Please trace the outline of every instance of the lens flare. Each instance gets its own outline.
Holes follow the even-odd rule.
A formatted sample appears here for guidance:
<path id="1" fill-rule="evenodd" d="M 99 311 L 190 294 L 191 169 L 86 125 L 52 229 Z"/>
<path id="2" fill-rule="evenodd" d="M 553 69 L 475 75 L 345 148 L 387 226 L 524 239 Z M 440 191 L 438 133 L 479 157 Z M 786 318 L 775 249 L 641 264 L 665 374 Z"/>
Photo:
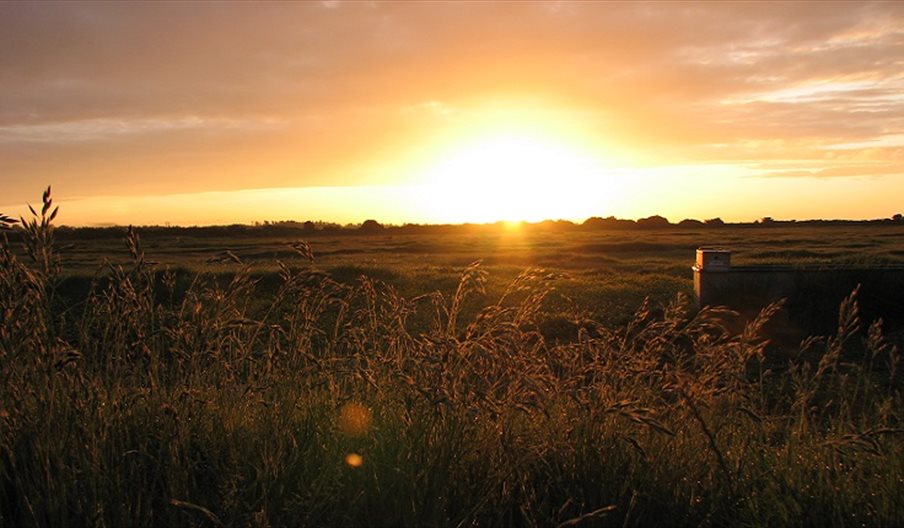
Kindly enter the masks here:
<path id="1" fill-rule="evenodd" d="M 345 462 L 349 467 L 354 468 L 360 468 L 363 464 L 363 457 L 356 453 L 348 453 L 345 458 Z"/>

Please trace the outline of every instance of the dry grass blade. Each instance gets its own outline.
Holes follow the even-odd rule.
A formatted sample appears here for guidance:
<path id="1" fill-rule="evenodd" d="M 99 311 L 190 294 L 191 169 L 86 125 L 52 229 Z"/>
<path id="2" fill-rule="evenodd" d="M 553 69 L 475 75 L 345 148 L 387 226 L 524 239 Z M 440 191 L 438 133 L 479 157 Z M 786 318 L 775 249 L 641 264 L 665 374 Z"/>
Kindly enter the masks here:
<path id="1" fill-rule="evenodd" d="M 12 229 L 12 226 L 18 222 L 13 218 L 0 213 L 0 229 Z"/>
<path id="2" fill-rule="evenodd" d="M 230 263 L 239 264 L 243 263 L 240 257 L 239 258 L 236 254 L 229 250 L 225 250 L 215 255 L 210 257 L 205 260 L 206 263 L 211 264 Z"/>
<path id="3" fill-rule="evenodd" d="M 448 312 L 449 316 L 446 331 L 450 336 L 455 334 L 457 321 L 458 316 L 465 298 L 471 293 L 484 294 L 487 272 L 481 268 L 482 260 L 477 260 L 469 265 L 463 272 Z"/>
<path id="4" fill-rule="evenodd" d="M 217 515 L 202 506 L 185 501 L 174 499 L 170 499 L 169 503 L 173 506 L 182 509 L 196 512 L 201 514 L 209 521 L 217 527 L 224 527 L 224 525 Z"/>
<path id="5" fill-rule="evenodd" d="M 129 225 L 127 229 L 126 243 L 131 257 L 134 261 L 139 262 L 144 261 L 144 254 L 141 245 L 139 235 L 132 225 Z"/>
<path id="6" fill-rule="evenodd" d="M 577 525 L 583 522 L 602 517 L 615 510 L 617 506 L 613 505 L 610 505 L 587 513 L 575 518 L 564 521 L 558 524 L 555 528 L 564 528 Z"/>
<path id="7" fill-rule="evenodd" d="M 302 257 L 310 262 L 314 262 L 314 254 L 312 248 L 308 242 L 304 241 L 295 241 L 289 245 Z"/>

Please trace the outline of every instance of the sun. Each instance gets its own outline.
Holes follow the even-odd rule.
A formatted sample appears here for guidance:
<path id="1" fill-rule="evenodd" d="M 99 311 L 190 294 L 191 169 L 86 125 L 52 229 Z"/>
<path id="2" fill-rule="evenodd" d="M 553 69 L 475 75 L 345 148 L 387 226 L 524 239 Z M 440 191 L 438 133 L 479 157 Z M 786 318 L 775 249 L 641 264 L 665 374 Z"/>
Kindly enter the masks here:
<path id="1" fill-rule="evenodd" d="M 451 149 L 426 171 L 422 181 L 427 185 L 432 213 L 438 220 L 454 222 L 536 221 L 548 219 L 579 219 L 597 214 L 606 202 L 604 167 L 593 154 L 549 138 L 529 134 L 505 133 L 480 137 L 462 143 Z"/>

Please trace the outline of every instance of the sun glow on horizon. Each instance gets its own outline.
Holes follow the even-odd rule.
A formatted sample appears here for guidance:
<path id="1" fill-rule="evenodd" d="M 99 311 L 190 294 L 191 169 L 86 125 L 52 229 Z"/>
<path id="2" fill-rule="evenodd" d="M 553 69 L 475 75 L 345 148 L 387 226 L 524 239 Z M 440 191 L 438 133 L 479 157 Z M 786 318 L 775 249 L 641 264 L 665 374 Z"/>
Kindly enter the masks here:
<path id="1" fill-rule="evenodd" d="M 438 220 L 452 222 L 538 221 L 548 219 L 564 219 L 585 218 L 606 209 L 610 199 L 607 188 L 612 182 L 606 177 L 604 164 L 588 152 L 537 135 L 512 133 L 500 133 L 477 138 L 449 149 L 424 171 L 421 181 L 429 189 L 427 198 L 432 215 Z"/>

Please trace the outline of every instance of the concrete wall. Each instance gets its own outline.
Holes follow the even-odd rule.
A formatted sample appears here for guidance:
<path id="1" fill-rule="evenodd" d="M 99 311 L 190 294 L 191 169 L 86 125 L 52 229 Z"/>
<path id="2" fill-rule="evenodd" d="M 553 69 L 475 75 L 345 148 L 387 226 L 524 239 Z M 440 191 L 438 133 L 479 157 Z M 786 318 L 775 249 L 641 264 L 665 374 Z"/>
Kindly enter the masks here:
<path id="1" fill-rule="evenodd" d="M 753 311 L 779 299 L 786 299 L 786 305 L 794 318 L 834 325 L 839 303 L 859 285 L 860 289 L 858 298 L 864 318 L 873 319 L 881 316 L 885 321 L 899 326 L 904 324 L 904 267 L 888 267 L 855 269 L 797 268 L 778 266 L 733 266 L 723 270 L 710 270 L 694 266 L 694 285 L 698 306 L 722 305 L 742 311 Z"/>

